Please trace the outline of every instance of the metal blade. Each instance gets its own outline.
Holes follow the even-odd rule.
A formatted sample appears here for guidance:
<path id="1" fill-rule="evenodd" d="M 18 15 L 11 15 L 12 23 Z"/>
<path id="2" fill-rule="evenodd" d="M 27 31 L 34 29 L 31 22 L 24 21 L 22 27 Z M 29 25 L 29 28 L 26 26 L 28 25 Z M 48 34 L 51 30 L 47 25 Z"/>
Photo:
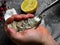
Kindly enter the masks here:
<path id="1" fill-rule="evenodd" d="M 42 14 L 49 9 L 54 6 L 60 2 L 60 0 L 57 0 L 52 3 L 46 8 L 37 16 L 39 17 L 43 17 Z"/>

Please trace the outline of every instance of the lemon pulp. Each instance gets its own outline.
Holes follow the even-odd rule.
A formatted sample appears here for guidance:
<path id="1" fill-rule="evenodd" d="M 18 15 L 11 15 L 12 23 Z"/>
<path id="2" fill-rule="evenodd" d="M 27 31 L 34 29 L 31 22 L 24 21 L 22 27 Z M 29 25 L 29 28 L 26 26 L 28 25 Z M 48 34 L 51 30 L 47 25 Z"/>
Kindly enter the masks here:
<path id="1" fill-rule="evenodd" d="M 36 11 L 38 4 L 37 0 L 24 0 L 21 5 L 21 10 L 27 13 L 34 13 L 32 12 Z"/>

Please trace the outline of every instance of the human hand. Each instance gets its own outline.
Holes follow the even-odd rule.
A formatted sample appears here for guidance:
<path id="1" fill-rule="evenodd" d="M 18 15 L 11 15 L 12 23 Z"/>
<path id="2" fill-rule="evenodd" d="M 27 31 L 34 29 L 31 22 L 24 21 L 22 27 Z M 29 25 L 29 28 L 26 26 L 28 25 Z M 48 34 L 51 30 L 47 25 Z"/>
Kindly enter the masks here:
<path id="1" fill-rule="evenodd" d="M 11 17 L 9 19 L 7 19 L 7 21 L 5 22 L 5 25 L 4 28 L 5 28 L 5 31 L 10 38 L 10 39 L 12 39 L 15 43 L 20 45 L 24 44 L 25 45 L 25 44 L 28 44 L 28 43 L 31 44 L 32 42 L 36 42 L 36 43 L 34 43 L 33 45 L 36 45 L 36 43 L 39 43 L 39 45 L 41 44 L 44 44 L 46 42 L 50 41 L 51 42 L 50 40 L 53 40 L 50 34 L 44 26 L 39 26 L 36 29 L 33 29 L 33 28 L 32 29 L 24 30 L 24 31 L 17 32 L 15 29 L 12 28 L 9 28 L 7 26 L 8 24 L 11 23 L 12 21 L 14 21 L 14 20 L 22 20 L 23 19 L 33 18 L 34 16 L 32 14 L 27 14 L 26 16 L 25 14 L 21 14 L 21 15 L 15 15 Z M 28 42 L 31 42 L 31 43 Z M 53 41 L 53 42 L 55 42 Z M 51 44 L 49 43 L 51 45 Z M 53 44 L 52 45 L 53 45 Z"/>

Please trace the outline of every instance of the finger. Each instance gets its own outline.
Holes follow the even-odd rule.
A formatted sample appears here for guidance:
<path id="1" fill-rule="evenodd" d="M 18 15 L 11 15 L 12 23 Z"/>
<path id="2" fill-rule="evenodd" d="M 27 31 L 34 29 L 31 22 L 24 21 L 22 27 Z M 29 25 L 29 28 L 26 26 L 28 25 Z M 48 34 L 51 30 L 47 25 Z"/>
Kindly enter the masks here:
<path id="1" fill-rule="evenodd" d="M 23 19 L 33 18 L 35 16 L 32 14 L 29 14 L 25 15 L 20 15 L 22 16 L 22 20 Z"/>
<path id="2" fill-rule="evenodd" d="M 11 28 L 8 28 L 8 30 L 6 30 L 7 35 L 12 39 L 15 40 L 20 40 L 20 41 L 24 40 L 24 35 L 20 32 L 16 32 L 16 30 Z"/>
<path id="3" fill-rule="evenodd" d="M 32 14 L 27 14 L 28 18 L 33 18 L 35 16 Z"/>
<path id="4" fill-rule="evenodd" d="M 22 15 L 14 15 L 14 20 L 18 21 L 22 19 L 25 14 L 20 14 Z"/>
<path id="5" fill-rule="evenodd" d="M 10 27 L 7 31 L 8 36 L 12 39 L 18 40 L 22 39 L 22 35 L 20 33 L 16 32 L 16 30 L 11 28 Z"/>
<path id="6" fill-rule="evenodd" d="M 5 23 L 7 24 L 11 23 L 14 19 L 14 17 L 12 15 L 11 17 L 7 19 Z"/>
<path id="7" fill-rule="evenodd" d="M 33 18 L 35 16 L 33 14 L 29 14 L 25 15 L 26 14 L 22 14 L 18 15 L 14 15 L 14 19 L 18 21 L 19 20 L 24 19 Z"/>
<path id="8" fill-rule="evenodd" d="M 17 33 L 16 30 L 15 30 L 11 28 L 7 28 L 6 31 L 7 35 L 10 37 L 14 37 L 16 34 Z"/>

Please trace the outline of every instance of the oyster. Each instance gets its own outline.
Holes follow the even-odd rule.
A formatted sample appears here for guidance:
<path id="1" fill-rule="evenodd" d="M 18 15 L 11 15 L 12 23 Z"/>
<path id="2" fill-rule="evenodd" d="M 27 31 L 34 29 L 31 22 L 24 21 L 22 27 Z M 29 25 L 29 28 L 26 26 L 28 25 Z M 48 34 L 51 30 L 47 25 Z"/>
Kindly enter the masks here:
<path id="1" fill-rule="evenodd" d="M 27 29 L 33 28 L 37 28 L 35 27 L 40 23 L 41 19 L 36 17 L 33 18 L 25 20 L 15 21 L 11 22 L 13 23 L 8 24 L 8 28 L 13 28 L 17 31 L 20 32 L 18 31 L 23 31 Z"/>

